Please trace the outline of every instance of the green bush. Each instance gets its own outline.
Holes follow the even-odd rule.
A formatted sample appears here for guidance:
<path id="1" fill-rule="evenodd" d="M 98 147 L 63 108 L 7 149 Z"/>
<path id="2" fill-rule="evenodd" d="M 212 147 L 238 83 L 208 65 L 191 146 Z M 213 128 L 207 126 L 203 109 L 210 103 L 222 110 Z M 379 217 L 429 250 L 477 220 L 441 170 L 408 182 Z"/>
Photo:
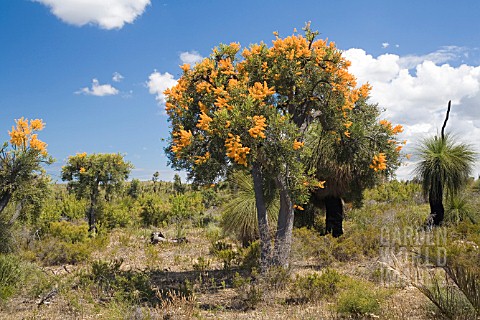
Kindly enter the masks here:
<path id="1" fill-rule="evenodd" d="M 133 224 L 136 222 L 136 215 L 133 209 L 128 207 L 121 204 L 111 204 L 107 203 L 103 209 L 102 215 L 99 219 L 99 223 L 108 229 L 112 229 L 118 227 L 124 228 Z"/>
<path id="2" fill-rule="evenodd" d="M 6 255 L 0 254 L 0 302 L 6 301 L 10 297 L 14 294 L 16 290 L 20 280 L 22 277 L 22 273 L 20 261 L 19 259 L 12 255 Z"/>
<path id="3" fill-rule="evenodd" d="M 91 286 L 96 287 L 99 294 L 96 298 L 103 299 L 115 299 L 119 301 L 125 301 L 131 303 L 158 303 L 158 298 L 156 293 L 153 289 L 149 275 L 144 272 L 137 272 L 130 270 L 126 271 L 120 270 L 123 260 L 115 260 L 111 261 L 93 261 L 90 273 L 84 276 L 82 283 L 85 286 Z"/>
<path id="4" fill-rule="evenodd" d="M 149 194 L 144 197 L 140 200 L 141 205 L 140 216 L 143 226 L 161 226 L 168 221 L 171 210 L 171 204 L 165 199 L 161 197 L 156 195 Z"/>
<path id="5" fill-rule="evenodd" d="M 343 277 L 335 270 L 327 268 L 320 276 L 318 273 L 311 273 L 303 276 L 297 275 L 290 291 L 294 300 L 301 302 L 306 302 L 318 300 L 326 297 L 330 297 L 337 293 L 339 284 Z"/>
<path id="6" fill-rule="evenodd" d="M 94 248 L 94 247 L 90 241 L 86 242 L 79 242 L 75 243 L 60 241 L 56 238 L 48 238 L 37 243 L 36 256 L 46 265 L 51 265 L 74 264 L 88 260 Z"/>
<path id="7" fill-rule="evenodd" d="M 84 221 L 77 224 L 65 221 L 58 222 L 51 222 L 48 230 L 48 234 L 64 242 L 70 243 L 85 242 L 88 238 L 88 224 Z"/>
<path id="8" fill-rule="evenodd" d="M 358 316 L 363 316 L 369 314 L 374 314 L 380 312 L 380 300 L 384 298 L 385 292 L 376 288 L 370 283 L 363 281 L 350 278 L 346 278 L 342 283 L 343 290 L 339 293 L 337 304 L 337 312 Z"/>
<path id="9" fill-rule="evenodd" d="M 257 241 L 252 242 L 248 247 L 243 249 L 241 252 L 241 264 L 242 268 L 249 270 L 247 271 L 251 271 L 254 269 L 259 267 L 260 255 L 261 251 L 260 250 L 260 243 L 257 239 Z"/>

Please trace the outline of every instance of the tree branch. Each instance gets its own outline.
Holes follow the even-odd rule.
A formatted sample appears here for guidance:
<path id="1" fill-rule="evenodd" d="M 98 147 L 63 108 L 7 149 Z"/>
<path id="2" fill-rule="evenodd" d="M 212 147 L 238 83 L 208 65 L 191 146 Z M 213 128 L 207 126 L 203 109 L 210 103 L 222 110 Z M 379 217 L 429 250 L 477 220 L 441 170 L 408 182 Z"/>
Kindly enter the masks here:
<path id="1" fill-rule="evenodd" d="M 451 107 L 451 99 L 448 103 L 448 106 L 445 120 L 444 121 L 441 131 L 441 136 L 442 140 L 446 139 L 444 137 L 444 130 L 446 126 L 447 122 L 449 118 L 449 115 Z"/>

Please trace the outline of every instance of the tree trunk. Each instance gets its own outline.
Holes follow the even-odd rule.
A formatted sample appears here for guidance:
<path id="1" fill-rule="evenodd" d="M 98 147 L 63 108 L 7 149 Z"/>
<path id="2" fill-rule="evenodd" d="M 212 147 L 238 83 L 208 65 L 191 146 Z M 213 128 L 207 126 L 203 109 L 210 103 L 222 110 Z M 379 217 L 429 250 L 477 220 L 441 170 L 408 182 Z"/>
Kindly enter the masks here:
<path id="1" fill-rule="evenodd" d="M 97 231 L 96 224 L 96 215 L 95 211 L 97 202 L 98 194 L 98 190 L 94 190 L 91 195 L 90 200 L 90 207 L 88 211 L 88 218 L 89 228 L 88 230 L 91 235 L 95 235 Z"/>
<path id="2" fill-rule="evenodd" d="M 440 226 L 444 219 L 444 214 L 445 212 L 443 204 L 443 189 L 441 184 L 437 184 L 437 185 L 431 188 L 429 194 L 429 202 L 431 210 L 430 216 L 428 221 L 435 226 Z"/>
<path id="3" fill-rule="evenodd" d="M 259 232 L 261 253 L 260 260 L 260 266 L 261 272 L 265 272 L 268 268 L 271 263 L 271 249 L 270 232 L 268 222 L 266 206 L 263 191 L 263 179 L 262 174 L 260 170 L 260 166 L 257 162 L 252 165 L 252 173 L 257 213 L 258 227 Z"/>
<path id="4" fill-rule="evenodd" d="M 342 199 L 337 196 L 329 196 L 325 198 L 326 216 L 326 234 L 331 233 L 333 237 L 340 237 L 343 233 L 343 225 L 342 227 L 343 219 L 343 206 Z"/>
<path id="5" fill-rule="evenodd" d="M 8 204 L 11 198 L 12 194 L 10 192 L 7 192 L 3 193 L 0 199 L 0 213 L 3 212 L 3 211 Z"/>
<path id="6" fill-rule="evenodd" d="M 292 239 L 292 235 L 294 216 L 293 204 L 288 191 L 284 177 L 278 176 L 276 180 L 277 186 L 280 192 L 280 206 L 276 236 L 275 241 L 274 260 L 276 265 L 284 267 L 288 267 L 288 262 L 290 254 Z"/>

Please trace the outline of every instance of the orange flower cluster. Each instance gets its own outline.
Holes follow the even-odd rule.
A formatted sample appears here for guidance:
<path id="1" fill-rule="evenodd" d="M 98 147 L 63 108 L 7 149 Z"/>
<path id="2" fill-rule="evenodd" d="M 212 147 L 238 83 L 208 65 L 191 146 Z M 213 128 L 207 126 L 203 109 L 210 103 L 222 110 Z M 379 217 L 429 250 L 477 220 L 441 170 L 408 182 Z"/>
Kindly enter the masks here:
<path id="1" fill-rule="evenodd" d="M 181 66 L 180 67 L 185 73 L 190 70 L 190 64 L 184 63 L 186 64 L 184 64 Z"/>
<path id="2" fill-rule="evenodd" d="M 208 93 L 212 92 L 213 86 L 209 83 L 205 81 L 204 81 L 196 84 L 196 89 L 197 93 L 201 93 L 204 92 Z"/>
<path id="3" fill-rule="evenodd" d="M 303 147 L 304 146 L 304 142 L 300 142 L 296 140 L 295 140 L 293 144 L 293 149 L 296 150 L 297 150 Z"/>
<path id="4" fill-rule="evenodd" d="M 383 119 L 378 122 L 388 130 L 392 132 L 392 134 L 396 135 L 396 134 L 404 132 L 402 131 L 404 130 L 402 125 L 397 125 L 394 127 L 392 127 L 392 125 L 390 121 Z"/>
<path id="5" fill-rule="evenodd" d="M 274 88 L 269 88 L 265 80 L 263 84 L 263 86 L 260 82 L 256 82 L 253 87 L 249 88 L 248 90 L 250 94 L 253 98 L 258 100 L 262 100 L 268 96 L 273 95 L 275 92 Z"/>
<path id="6" fill-rule="evenodd" d="M 294 204 L 293 207 L 295 209 L 302 211 L 304 210 L 304 208 L 298 205 Z"/>
<path id="7" fill-rule="evenodd" d="M 195 126 L 205 131 L 210 132 L 209 124 L 213 119 L 206 114 L 207 113 L 202 112 L 200 115 L 200 118 L 197 125 Z"/>
<path id="8" fill-rule="evenodd" d="M 180 152 L 183 148 L 191 144 L 192 136 L 191 130 L 187 131 L 182 129 L 178 132 L 173 132 L 173 136 L 177 137 L 173 140 L 174 145 L 172 145 L 172 152 L 176 153 Z"/>
<path id="9" fill-rule="evenodd" d="M 384 170 L 386 170 L 387 166 L 387 162 L 385 153 L 380 153 L 377 155 L 375 155 L 369 167 L 375 171 Z"/>
<path id="10" fill-rule="evenodd" d="M 226 58 L 228 59 L 223 59 L 218 62 L 218 66 L 222 74 L 228 75 L 232 75 L 236 74 L 234 67 L 230 58 Z"/>
<path id="11" fill-rule="evenodd" d="M 216 102 L 213 104 L 216 106 L 220 109 L 225 107 L 229 110 L 232 110 L 233 108 L 234 107 L 228 104 L 229 100 L 227 98 L 221 97 L 219 97 L 221 96 L 217 97 Z"/>
<path id="12" fill-rule="evenodd" d="M 260 54 L 264 45 L 262 45 L 254 44 L 250 46 L 250 49 L 245 48 L 242 53 L 242 55 L 244 58 L 248 58 L 253 55 L 257 55 Z"/>
<path id="13" fill-rule="evenodd" d="M 226 139 L 225 144 L 226 149 L 227 147 L 227 151 L 226 155 L 231 158 L 238 164 L 242 165 L 247 166 L 247 162 L 246 157 L 248 153 L 249 155 L 250 150 L 251 149 L 247 147 L 243 147 L 240 141 L 240 137 L 238 135 L 234 135 L 230 133 L 228 134 L 229 138 Z"/>
<path id="14" fill-rule="evenodd" d="M 45 156 L 47 153 L 46 149 L 47 145 L 46 143 L 38 139 L 38 135 L 32 132 L 44 130 L 43 129 L 45 125 L 40 119 L 35 119 L 29 120 L 22 117 L 22 118 L 15 120 L 16 126 L 12 126 L 12 131 L 9 131 L 10 139 L 10 143 L 14 146 L 18 148 L 22 148 L 24 151 L 28 148 L 38 151 Z"/>
<path id="15" fill-rule="evenodd" d="M 195 162 L 195 164 L 200 165 L 204 163 L 210 159 L 211 153 L 207 151 L 204 156 L 196 156 L 197 159 L 193 162 Z"/>
<path id="16" fill-rule="evenodd" d="M 282 39 L 278 38 L 273 41 L 273 47 L 269 51 L 268 55 L 271 57 L 281 54 L 285 55 L 287 59 L 292 60 L 296 57 L 301 58 L 303 57 L 308 58 L 311 56 L 311 52 L 308 47 L 308 43 L 305 37 L 298 35 L 293 35 Z"/>
<path id="17" fill-rule="evenodd" d="M 267 125 L 266 124 L 266 118 L 263 116 L 254 116 L 253 118 L 253 122 L 255 123 L 254 127 L 248 130 L 249 134 L 254 138 L 258 138 L 259 137 L 265 139 L 266 137 L 264 133 L 265 130 Z"/>

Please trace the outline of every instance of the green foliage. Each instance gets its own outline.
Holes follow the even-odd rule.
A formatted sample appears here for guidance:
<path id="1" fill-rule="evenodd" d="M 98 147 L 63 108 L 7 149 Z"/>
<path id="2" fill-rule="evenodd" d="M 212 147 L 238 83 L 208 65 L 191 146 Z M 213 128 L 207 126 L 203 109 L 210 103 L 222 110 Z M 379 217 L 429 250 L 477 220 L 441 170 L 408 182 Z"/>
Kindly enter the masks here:
<path id="1" fill-rule="evenodd" d="M 38 194 L 43 192 L 45 179 L 48 179 L 42 166 L 44 164 L 51 164 L 55 160 L 49 156 L 46 149 L 46 144 L 38 139 L 34 131 L 41 131 L 45 125 L 41 120 L 37 119 L 29 121 L 23 118 L 15 120 L 16 124 L 9 133 L 10 137 L 10 144 L 6 141 L 0 148 L 0 214 L 2 213 L 9 202 L 15 197 L 17 201 L 23 201 L 26 199 L 35 205 L 42 197 Z M 1 221 L 4 217 L 0 216 Z"/>
<path id="2" fill-rule="evenodd" d="M 98 194 L 100 188 L 106 192 L 107 196 L 111 196 L 113 192 L 120 190 L 123 182 L 128 176 L 133 165 L 129 162 L 124 161 L 123 156 L 119 154 L 93 154 L 89 155 L 83 153 L 68 157 L 67 164 L 62 169 L 62 181 L 68 181 L 68 188 L 76 194 L 78 198 L 90 198 Z"/>
<path id="3" fill-rule="evenodd" d="M 413 182 L 404 182 L 393 180 L 386 183 L 383 183 L 375 187 L 364 191 L 364 200 L 368 202 L 368 201 L 373 200 L 377 202 L 398 203 L 402 203 L 413 202 L 418 203 L 423 202 L 421 197 L 422 193 L 421 185 Z"/>
<path id="4" fill-rule="evenodd" d="M 161 226 L 164 222 L 168 222 L 170 211 L 171 213 L 171 203 L 164 197 L 152 194 L 148 194 L 141 198 L 140 203 L 141 207 L 140 214 L 141 221 L 144 226 Z"/>
<path id="5" fill-rule="evenodd" d="M 120 270 L 123 260 L 114 260 L 112 261 L 93 261 L 90 273 L 84 276 L 83 285 L 89 284 L 98 289 L 98 298 L 115 299 L 119 301 L 126 301 L 130 303 L 152 303 L 159 302 L 156 293 L 153 289 L 150 278 L 147 273 L 143 272 L 127 271 Z"/>
<path id="6" fill-rule="evenodd" d="M 8 255 L 0 254 L 0 302 L 4 302 L 10 297 L 14 294 L 22 278 L 22 273 L 20 260 L 16 257 L 12 255 Z"/>
<path id="7" fill-rule="evenodd" d="M 475 319 L 475 311 L 460 290 L 454 285 L 449 277 L 442 278 L 435 274 L 430 274 L 427 285 L 415 285 L 438 309 L 447 319 Z"/>
<path id="8" fill-rule="evenodd" d="M 105 203 L 105 205 L 103 206 L 101 214 L 98 219 L 102 226 L 111 229 L 118 227 L 126 227 L 134 224 L 137 220 L 136 214 L 135 210 L 131 207 L 122 203 Z"/>
<path id="9" fill-rule="evenodd" d="M 339 294 L 337 304 L 337 312 L 345 313 L 357 316 L 364 316 L 368 314 L 374 314 L 379 312 L 380 308 L 380 300 L 385 299 L 386 292 L 374 287 L 371 283 L 350 278 L 346 278 L 342 284 L 344 288 Z"/>
<path id="10" fill-rule="evenodd" d="M 233 281 L 233 286 L 236 290 L 238 295 L 237 298 L 242 305 L 243 305 L 245 309 L 253 309 L 260 303 L 264 300 L 264 288 L 258 280 L 254 278 L 258 275 L 253 270 L 252 275 L 243 277 L 237 272 L 235 273 Z"/>
<path id="11" fill-rule="evenodd" d="M 257 241 L 251 242 L 248 247 L 244 248 L 241 252 L 242 257 L 241 260 L 242 260 L 241 264 L 242 268 L 243 268 L 251 272 L 252 270 L 257 269 L 258 269 L 260 260 L 260 243 L 257 239 Z"/>
<path id="12" fill-rule="evenodd" d="M 333 269 L 328 268 L 320 275 L 317 273 L 312 273 L 301 276 L 297 275 L 292 285 L 290 292 L 296 301 L 304 302 L 316 301 L 328 296 L 330 298 L 338 292 L 338 287 L 343 278 L 338 272 Z"/>
<path id="13" fill-rule="evenodd" d="M 127 192 L 128 195 L 133 198 L 136 199 L 139 197 L 142 192 L 142 187 L 139 179 L 133 179 L 132 180 L 129 185 Z"/>
<path id="14" fill-rule="evenodd" d="M 223 262 L 223 268 L 226 270 L 230 270 L 233 264 L 237 264 L 240 254 L 238 251 L 234 250 L 232 245 L 222 241 L 218 241 L 213 243 L 212 247 L 209 252 L 215 256 Z"/>
<path id="15" fill-rule="evenodd" d="M 34 242 L 34 251 L 36 255 L 43 264 L 48 265 L 75 264 L 86 261 L 90 258 L 92 252 L 97 249 L 102 247 L 105 243 L 106 237 L 103 235 L 93 238 L 89 237 L 88 226 L 85 221 L 79 222 L 57 221 L 59 222 L 50 222 L 49 228 L 45 230 L 42 240 Z"/>
<path id="16" fill-rule="evenodd" d="M 177 174 L 175 174 L 174 177 L 173 188 L 175 192 L 180 193 L 184 193 L 186 188 L 185 187 L 182 183 L 181 180 L 180 176 Z"/>
<path id="17" fill-rule="evenodd" d="M 222 218 L 221 225 L 226 235 L 232 235 L 245 246 L 258 238 L 258 228 L 256 202 L 254 191 L 253 180 L 250 176 L 241 171 L 238 171 L 230 176 L 229 180 L 233 193 L 232 197 L 222 208 Z M 276 225 L 279 208 L 279 201 L 273 187 L 271 187 L 265 190 L 269 223 L 272 226 Z"/>
<path id="18" fill-rule="evenodd" d="M 445 222 L 452 224 L 457 224 L 463 221 L 467 220 L 473 223 L 478 223 L 480 220 L 479 212 L 474 209 L 468 197 L 469 195 L 463 194 L 465 195 L 457 195 L 447 198 L 445 214 Z"/>
<path id="19" fill-rule="evenodd" d="M 444 140 L 437 136 L 425 139 L 418 148 L 417 153 L 421 161 L 417 164 L 416 171 L 422 182 L 422 187 L 425 197 L 429 196 L 429 192 L 433 192 L 433 196 L 438 196 L 436 186 L 440 186 L 444 187 L 449 195 L 456 195 L 466 183 L 473 169 L 476 158 L 476 153 L 471 146 L 457 141 L 452 135 L 446 135 Z"/>
<path id="20" fill-rule="evenodd" d="M 64 242 L 70 243 L 74 244 L 80 242 L 85 242 L 88 238 L 88 225 L 84 222 L 79 224 L 75 224 L 70 222 L 64 221 L 57 222 L 51 222 L 49 227 L 48 234 Z"/>

